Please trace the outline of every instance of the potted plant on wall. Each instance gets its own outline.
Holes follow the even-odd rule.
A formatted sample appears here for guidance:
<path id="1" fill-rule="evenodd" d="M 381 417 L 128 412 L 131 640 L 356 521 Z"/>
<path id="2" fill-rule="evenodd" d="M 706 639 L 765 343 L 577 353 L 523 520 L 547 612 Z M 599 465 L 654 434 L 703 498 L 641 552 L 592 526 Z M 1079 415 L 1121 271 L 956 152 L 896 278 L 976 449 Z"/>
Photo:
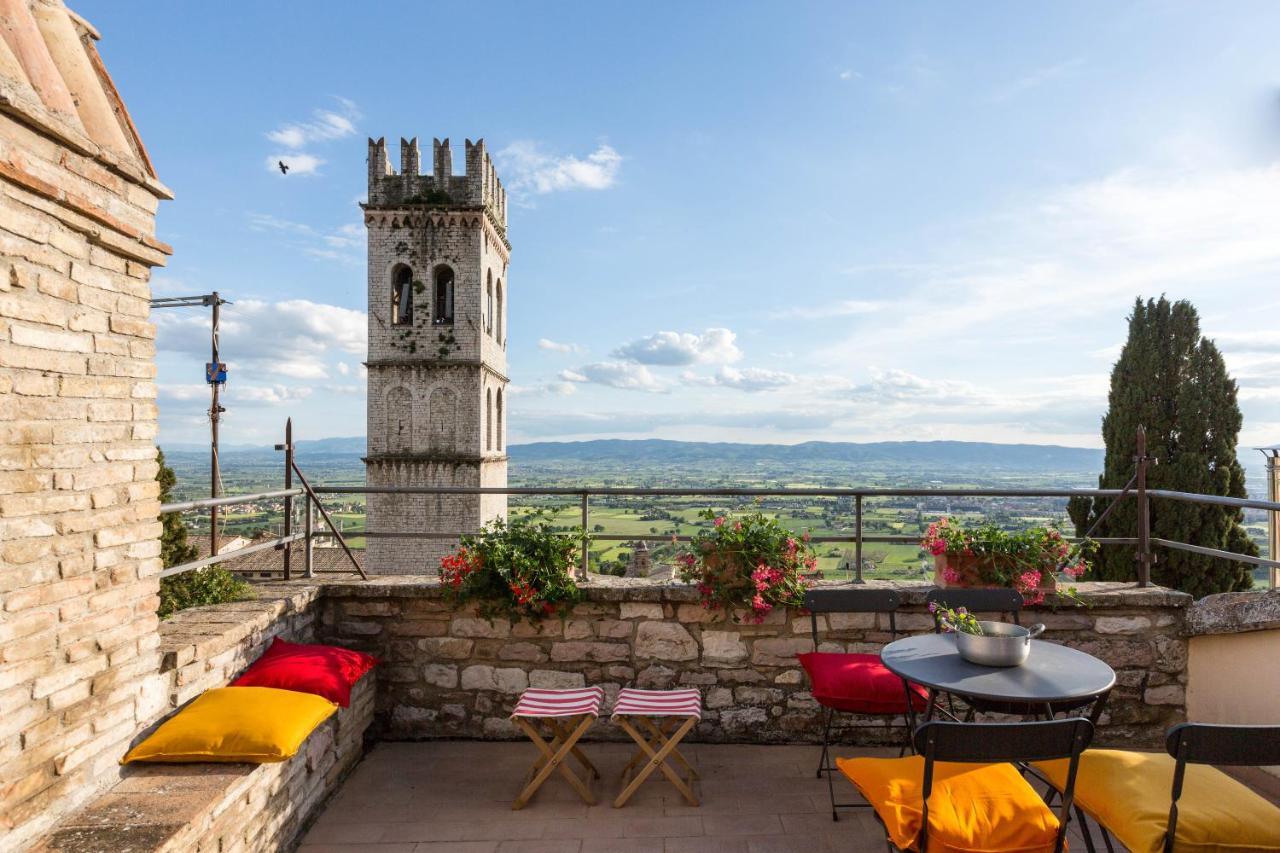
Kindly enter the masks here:
<path id="1" fill-rule="evenodd" d="M 486 524 L 479 533 L 463 535 L 455 552 L 442 558 L 439 573 L 446 601 L 456 609 L 474 604 L 479 616 L 489 619 L 504 618 L 534 622 L 552 616 L 565 617 L 572 605 L 581 599 L 581 591 L 573 580 L 573 569 L 578 564 L 583 533 L 579 530 L 557 530 L 544 512 L 534 512 L 504 520 L 498 517 Z"/>
<path id="2" fill-rule="evenodd" d="M 676 558 L 680 580 L 695 585 L 701 597 L 703 607 L 713 610 L 725 609 L 733 612 L 746 611 L 748 620 L 760 622 L 776 607 L 800 606 L 809 583 L 803 575 L 816 569 L 817 559 L 809 545 L 809 535 L 797 536 L 774 519 L 757 512 L 733 520 L 706 509 L 701 516 L 712 522 L 711 527 L 700 530 L 693 539 L 690 550 Z"/>
<path id="3" fill-rule="evenodd" d="M 1011 533 L 991 524 L 968 529 L 953 518 L 942 518 L 928 526 L 920 545 L 935 559 L 935 585 L 941 588 L 956 587 L 1001 587 L 1017 589 L 1028 603 L 1041 603 L 1047 594 L 1056 592 L 1068 598 L 1074 598 L 1074 587 L 1061 592 L 1057 588 L 1057 574 L 1063 574 L 1072 579 L 1080 579 L 1088 570 L 1087 553 L 1088 543 L 1071 544 L 1057 529 L 1041 526 Z"/>

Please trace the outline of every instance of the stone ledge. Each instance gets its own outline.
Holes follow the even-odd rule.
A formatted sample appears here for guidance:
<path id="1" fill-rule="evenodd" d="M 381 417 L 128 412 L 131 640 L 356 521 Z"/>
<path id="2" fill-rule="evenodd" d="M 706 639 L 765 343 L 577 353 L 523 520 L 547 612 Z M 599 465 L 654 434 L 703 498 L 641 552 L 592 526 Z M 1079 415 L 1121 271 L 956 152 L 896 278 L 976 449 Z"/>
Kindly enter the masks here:
<path id="1" fill-rule="evenodd" d="M 143 764 L 127 766 L 119 783 L 64 820 L 33 849 L 33 853 L 98 853 L 123 850 L 132 853 L 175 853 L 194 850 L 290 850 L 295 839 L 363 754 L 364 733 L 372 722 L 376 691 L 374 675 L 369 674 L 353 687 L 350 707 L 338 711 L 310 735 L 296 756 L 286 761 L 266 764 Z"/>
<path id="2" fill-rule="evenodd" d="M 171 671 L 199 659 L 206 659 L 238 646 L 255 632 L 267 631 L 283 617 L 306 612 L 320 594 L 321 587 L 314 582 L 255 585 L 255 599 L 193 608 L 181 611 L 161 623 L 158 629 L 160 637 L 159 650 L 162 656 L 161 672 Z"/>
<path id="3" fill-rule="evenodd" d="M 700 597 L 691 585 L 674 583 L 668 580 L 595 576 L 582 586 L 585 602 L 697 603 Z M 1079 596 L 1088 608 L 1188 608 L 1194 600 L 1189 594 L 1157 586 L 1139 588 L 1136 583 L 1088 582 L 1077 585 Z M 367 582 L 356 578 L 307 582 L 347 597 L 438 597 L 441 593 L 439 579 L 429 575 L 372 576 Z M 817 588 L 897 589 L 903 592 L 905 605 L 923 605 L 928 591 L 934 588 L 932 584 L 920 581 L 871 581 L 857 587 L 842 581 L 819 581 Z M 1033 609 L 1053 609 L 1045 604 Z M 1072 607 L 1066 604 L 1057 606 L 1059 610 Z"/>
<path id="4" fill-rule="evenodd" d="M 1280 589 L 1254 592 L 1235 592 L 1210 595 L 1194 603 L 1187 613 L 1188 633 L 1193 636 L 1202 635 L 1227 634 L 1276 629 L 1280 629 Z"/>

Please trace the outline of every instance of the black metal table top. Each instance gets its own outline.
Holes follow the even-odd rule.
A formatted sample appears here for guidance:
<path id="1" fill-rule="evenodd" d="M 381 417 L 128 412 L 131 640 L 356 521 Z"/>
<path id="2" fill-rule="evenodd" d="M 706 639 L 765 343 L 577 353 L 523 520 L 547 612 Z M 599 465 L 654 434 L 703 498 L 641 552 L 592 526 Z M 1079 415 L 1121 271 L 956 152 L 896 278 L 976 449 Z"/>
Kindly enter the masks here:
<path id="1" fill-rule="evenodd" d="M 880 656 L 889 670 L 909 681 L 947 693 L 989 700 L 1028 703 L 1043 703 L 1090 698 L 1102 695 L 1113 687 L 1116 679 L 1114 670 L 1104 662 L 1084 652 L 1050 642 L 1032 640 L 1029 657 L 1023 665 L 1010 667 L 989 667 L 971 663 L 960 657 L 952 634 L 928 634 L 900 639 L 885 646 Z"/>

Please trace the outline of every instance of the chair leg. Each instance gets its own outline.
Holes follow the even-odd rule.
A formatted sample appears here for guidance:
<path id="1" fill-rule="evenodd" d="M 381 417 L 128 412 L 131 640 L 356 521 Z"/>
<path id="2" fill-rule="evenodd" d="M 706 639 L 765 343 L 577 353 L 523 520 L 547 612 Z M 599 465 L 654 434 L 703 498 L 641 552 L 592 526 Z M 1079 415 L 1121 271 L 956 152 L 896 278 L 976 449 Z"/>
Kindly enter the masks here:
<path id="1" fill-rule="evenodd" d="M 1074 809 L 1086 847 L 1087 853 L 1095 853 L 1095 848 L 1091 833 L 1089 829 L 1084 811 L 1079 805 L 1074 805 Z"/>
<path id="2" fill-rule="evenodd" d="M 816 778 L 821 778 L 824 772 L 830 773 L 829 754 L 829 742 L 830 730 L 833 717 L 833 709 L 825 708 L 825 719 L 823 733 L 822 750 L 818 767 L 816 774 Z"/>
<path id="3" fill-rule="evenodd" d="M 526 734 L 542 755 L 531 768 L 528 780 L 514 802 L 512 808 L 518 810 L 524 807 L 553 771 L 559 771 L 586 803 L 594 805 L 595 799 L 588 786 L 564 763 L 573 752 L 576 742 L 587 730 L 596 717 L 589 714 L 581 717 L 564 738 L 553 734 L 558 727 L 548 727 L 553 733 L 552 743 L 548 743 L 530 721 L 522 717 L 513 717 L 514 721 Z M 587 779 L 591 778 L 589 769 Z"/>
<path id="4" fill-rule="evenodd" d="M 614 807 L 622 807 L 654 770 L 659 770 L 682 795 L 689 804 L 697 806 L 699 802 L 693 791 L 668 763 L 667 759 L 680 741 L 697 722 L 697 717 L 688 717 L 656 750 L 637 729 L 632 726 L 626 717 L 615 717 L 614 721 L 635 741 L 642 751 L 649 757 L 649 761 L 640 769 L 614 801 Z"/>

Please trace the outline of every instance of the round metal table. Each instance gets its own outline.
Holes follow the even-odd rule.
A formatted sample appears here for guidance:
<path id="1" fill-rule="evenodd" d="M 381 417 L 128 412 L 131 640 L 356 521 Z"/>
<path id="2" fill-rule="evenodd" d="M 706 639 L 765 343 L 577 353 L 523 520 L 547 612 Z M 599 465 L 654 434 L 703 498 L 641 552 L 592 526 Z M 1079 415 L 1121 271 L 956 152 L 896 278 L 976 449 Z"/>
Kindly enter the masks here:
<path id="1" fill-rule="evenodd" d="M 956 696 L 1034 707 L 1052 717 L 1054 704 L 1094 700 L 1090 718 L 1096 724 L 1106 698 L 1116 681 L 1115 671 L 1103 661 L 1077 649 L 1033 639 L 1029 656 L 1023 665 L 1011 667 L 989 667 L 970 663 L 959 656 L 953 634 L 928 634 L 901 639 L 884 646 L 881 655 L 883 665 L 906 681 L 924 686 L 931 692 L 925 719 L 932 716 L 937 694 L 941 692 Z"/>

